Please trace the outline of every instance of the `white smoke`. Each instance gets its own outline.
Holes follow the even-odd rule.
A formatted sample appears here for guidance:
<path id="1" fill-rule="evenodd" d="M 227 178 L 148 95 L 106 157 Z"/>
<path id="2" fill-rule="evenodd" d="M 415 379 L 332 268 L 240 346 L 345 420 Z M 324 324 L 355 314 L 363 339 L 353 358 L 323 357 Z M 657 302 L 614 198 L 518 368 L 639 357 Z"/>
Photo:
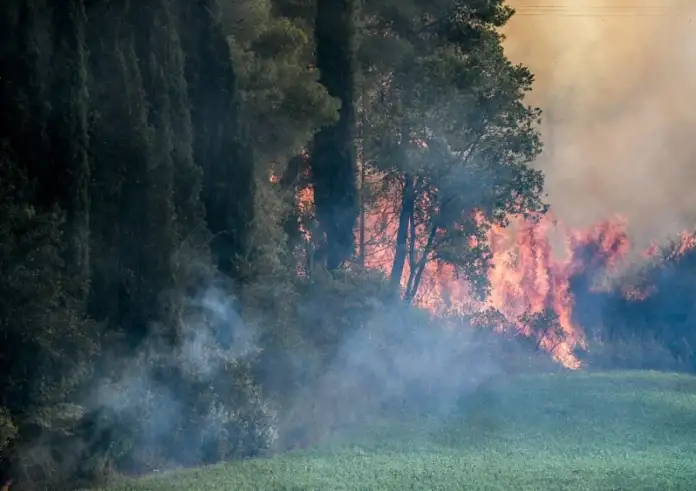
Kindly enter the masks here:
<path id="1" fill-rule="evenodd" d="M 536 85 L 529 102 L 544 108 L 543 139 L 547 147 L 538 164 L 546 173 L 549 200 L 558 217 L 572 225 L 582 226 L 620 213 L 628 219 L 631 236 L 643 245 L 653 239 L 696 225 L 696 194 L 691 191 L 696 183 L 696 111 L 696 65 L 693 61 L 696 53 L 696 4 L 685 0 L 637 1 L 616 3 L 606 0 L 509 0 L 518 13 L 505 29 L 507 53 L 513 61 L 528 65 L 536 75 Z"/>

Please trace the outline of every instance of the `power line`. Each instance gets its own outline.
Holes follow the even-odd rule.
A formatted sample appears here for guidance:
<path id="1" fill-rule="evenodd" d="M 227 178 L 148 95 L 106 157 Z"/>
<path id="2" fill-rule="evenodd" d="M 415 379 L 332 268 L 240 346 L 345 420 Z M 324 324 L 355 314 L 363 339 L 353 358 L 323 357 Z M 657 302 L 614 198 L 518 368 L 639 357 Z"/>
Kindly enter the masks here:
<path id="1" fill-rule="evenodd" d="M 547 13 L 525 12 L 516 12 L 515 17 L 527 16 L 532 17 L 575 17 L 598 18 L 612 18 L 617 17 L 621 18 L 666 17 L 683 17 L 678 14 L 601 14 L 579 13 Z"/>
<path id="2" fill-rule="evenodd" d="M 613 5 L 609 4 L 605 5 L 598 4 L 594 5 L 581 6 L 575 5 L 571 6 L 563 5 L 524 5 L 513 7 L 516 11 L 516 15 L 525 16 L 544 16 L 589 17 L 640 17 L 663 16 L 684 16 L 682 9 L 662 5 Z"/>
<path id="3" fill-rule="evenodd" d="M 593 9 L 606 10 L 606 9 L 613 10 L 660 9 L 658 10 L 672 10 L 671 6 L 657 4 L 653 5 L 644 4 L 644 5 L 613 4 L 575 5 L 550 4 L 524 4 L 513 8 L 549 9 L 570 9 L 589 10 Z"/>
<path id="4" fill-rule="evenodd" d="M 631 4 L 602 4 L 580 5 L 550 4 L 521 4 L 512 8 L 521 9 L 554 9 L 577 10 L 639 10 L 643 9 L 664 10 L 674 10 L 674 6 L 662 4 L 643 4 L 639 5 Z"/>

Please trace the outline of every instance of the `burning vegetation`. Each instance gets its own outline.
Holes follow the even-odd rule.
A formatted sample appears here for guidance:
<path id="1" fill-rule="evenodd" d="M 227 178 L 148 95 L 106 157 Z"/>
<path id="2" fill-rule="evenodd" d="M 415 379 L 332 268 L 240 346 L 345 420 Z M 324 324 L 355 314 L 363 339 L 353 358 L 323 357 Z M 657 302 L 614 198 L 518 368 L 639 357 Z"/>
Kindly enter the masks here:
<path id="1" fill-rule="evenodd" d="M 631 337 L 637 333 L 625 324 L 641 312 L 668 315 L 662 297 L 670 295 L 675 285 L 670 282 L 681 264 L 696 260 L 696 233 L 685 231 L 663 244 L 654 243 L 646 249 L 637 250 L 631 244 L 625 219 L 619 215 L 585 228 L 570 228 L 549 212 L 532 218 L 517 216 L 510 218 L 506 226 L 485 224 L 480 218 L 477 222 L 484 231 L 483 247 L 488 253 L 485 263 L 486 294 L 482 297 L 471 282 L 434 250 L 429 251 L 421 229 L 414 229 L 408 244 L 408 257 L 399 281 L 404 297 L 437 316 L 459 315 L 476 317 L 492 311 L 502 315 L 485 317 L 484 327 L 499 331 L 511 329 L 535 339 L 536 346 L 549 352 L 555 360 L 571 370 L 580 368 L 585 353 L 619 335 Z M 362 211 L 359 226 L 356 230 L 356 247 L 365 266 L 391 276 L 396 253 L 399 207 L 393 195 Z M 313 218 L 312 187 L 302 184 L 297 190 L 296 203 L 300 218 L 300 225 L 308 245 L 312 240 L 310 229 Z M 472 233 L 470 243 L 475 247 L 479 239 Z M 654 329 L 637 335 L 657 336 Z M 681 347 L 690 346 L 686 340 L 681 340 Z M 684 361 L 693 355 L 679 354 Z"/>

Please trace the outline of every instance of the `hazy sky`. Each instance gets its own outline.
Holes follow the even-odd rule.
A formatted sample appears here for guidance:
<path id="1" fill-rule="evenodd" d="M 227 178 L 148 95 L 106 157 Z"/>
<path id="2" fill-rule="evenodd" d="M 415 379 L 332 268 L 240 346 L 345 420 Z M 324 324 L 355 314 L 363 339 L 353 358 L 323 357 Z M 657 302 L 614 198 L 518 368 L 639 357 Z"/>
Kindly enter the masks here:
<path id="1" fill-rule="evenodd" d="M 508 0 L 519 11 L 506 29 L 508 54 L 516 62 L 526 63 L 537 76 L 535 93 L 529 101 L 545 109 L 543 132 L 547 150 L 538 165 L 546 171 L 549 200 L 560 218 L 572 224 L 585 224 L 620 212 L 628 218 L 633 236 L 641 243 L 696 224 L 696 0 Z"/>

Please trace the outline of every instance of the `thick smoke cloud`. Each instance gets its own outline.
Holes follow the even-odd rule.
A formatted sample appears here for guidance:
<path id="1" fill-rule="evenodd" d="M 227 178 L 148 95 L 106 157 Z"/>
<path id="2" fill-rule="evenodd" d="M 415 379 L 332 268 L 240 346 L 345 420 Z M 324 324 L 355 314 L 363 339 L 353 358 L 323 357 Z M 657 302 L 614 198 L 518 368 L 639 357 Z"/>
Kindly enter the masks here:
<path id="1" fill-rule="evenodd" d="M 640 245 L 696 224 L 696 112 L 696 4 L 683 0 L 638 0 L 615 2 L 608 0 L 509 0 L 518 13 L 505 29 L 507 53 L 513 61 L 527 64 L 536 75 L 536 88 L 529 102 L 544 108 L 543 138 L 547 146 L 538 164 L 546 172 L 549 200 L 558 217 L 571 225 L 582 226 L 620 213 L 628 219 L 630 235 Z"/>

